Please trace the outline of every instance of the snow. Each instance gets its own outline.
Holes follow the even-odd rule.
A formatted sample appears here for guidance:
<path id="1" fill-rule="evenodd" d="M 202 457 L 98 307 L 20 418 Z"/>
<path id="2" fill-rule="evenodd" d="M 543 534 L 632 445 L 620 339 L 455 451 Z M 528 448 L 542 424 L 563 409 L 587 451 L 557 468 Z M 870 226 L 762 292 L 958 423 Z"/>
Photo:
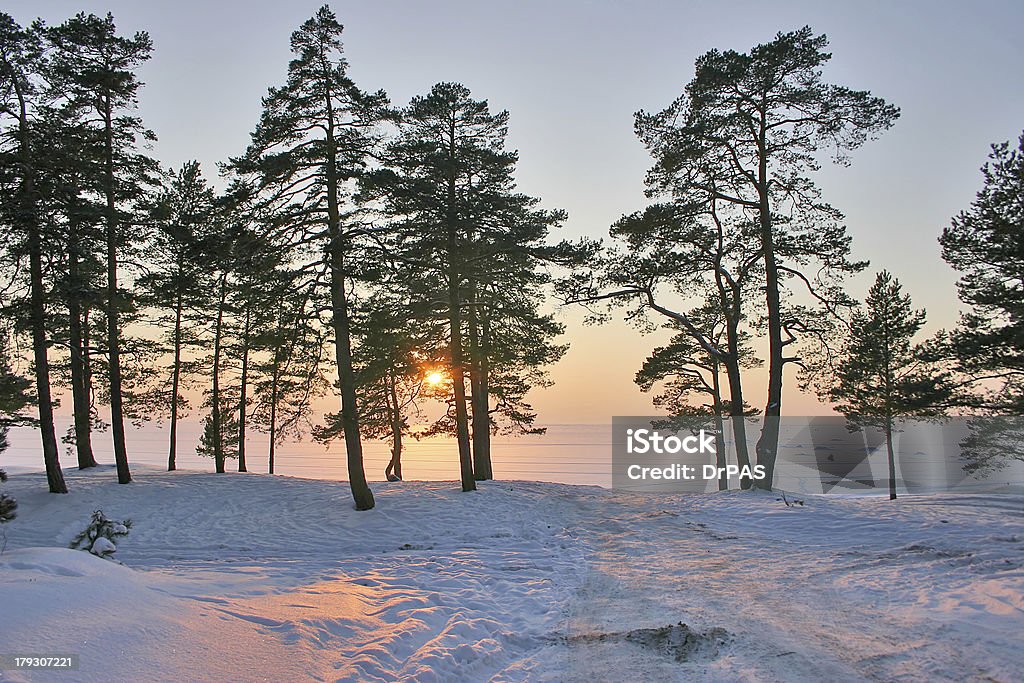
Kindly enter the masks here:
<path id="1" fill-rule="evenodd" d="M 107 555 L 114 553 L 117 549 L 116 545 L 108 539 L 103 537 L 99 537 L 94 540 L 89 551 L 93 554 L 101 557 Z"/>
<path id="2" fill-rule="evenodd" d="M 67 471 L 70 495 L 50 495 L 41 474 L 15 474 L 2 489 L 19 499 L 19 517 L 5 526 L 8 547 L 0 558 L 0 653 L 80 654 L 80 670 L 73 672 L 0 672 L 3 681 L 327 680 L 332 681 L 597 681 L 1020 680 L 1024 655 L 1024 495 L 937 494 L 890 501 L 874 496 L 801 496 L 804 506 L 787 507 L 776 494 L 745 492 L 683 495 L 626 493 L 591 487 L 529 482 L 485 482 L 475 493 L 462 493 L 453 482 L 374 483 L 377 509 L 356 513 L 345 483 L 255 475 L 137 469 L 132 485 L 118 485 L 111 467 L 85 472 Z M 118 543 L 116 563 L 64 547 L 99 508 L 111 519 L 133 519 L 131 532 Z"/>

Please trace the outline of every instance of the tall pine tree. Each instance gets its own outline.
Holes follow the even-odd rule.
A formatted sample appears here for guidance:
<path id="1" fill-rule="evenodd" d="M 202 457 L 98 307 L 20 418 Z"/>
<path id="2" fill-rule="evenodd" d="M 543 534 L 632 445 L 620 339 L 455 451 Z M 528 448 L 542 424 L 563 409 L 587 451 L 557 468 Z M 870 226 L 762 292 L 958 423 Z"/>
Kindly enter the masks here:
<path id="1" fill-rule="evenodd" d="M 443 306 L 435 308 L 447 323 L 448 369 L 452 390 L 452 427 L 458 446 L 462 490 L 475 490 L 475 479 L 492 477 L 489 440 L 493 412 L 503 410 L 521 424 L 533 421 L 522 398 L 540 366 L 558 359 L 563 349 L 549 343 L 561 328 L 539 310 L 542 288 L 548 281 L 541 263 L 565 257 L 565 249 L 548 247 L 545 243 L 549 230 L 564 221 L 564 212 L 537 209 L 538 200 L 515 191 L 513 173 L 518 154 L 505 149 L 508 112 L 491 113 L 487 102 L 473 99 L 469 90 L 457 83 L 438 83 L 427 95 L 415 97 L 402 113 L 400 134 L 383 155 L 384 168 L 365 179 L 366 194 L 379 200 L 382 212 L 390 221 L 396 259 L 421 271 L 420 295 L 426 302 L 443 301 Z M 506 382 L 494 382 L 501 372 Z M 491 400 L 498 388 L 503 394 Z"/>
<path id="2" fill-rule="evenodd" d="M 16 272 L 20 263 L 28 261 L 28 304 L 19 311 L 18 318 L 26 322 L 32 341 L 36 397 L 44 461 L 50 493 L 66 493 L 67 489 L 60 466 L 54 423 L 49 354 L 51 334 L 47 324 L 47 287 L 44 278 L 44 250 L 53 242 L 43 223 L 37 179 L 45 163 L 46 148 L 45 129 L 41 124 L 47 104 L 39 77 L 44 56 L 41 24 L 24 29 L 5 13 L 0 13 L 0 152 L 0 183 L 5 191 L 0 195 L 0 222 L 4 235 L 5 254 Z"/>
<path id="3" fill-rule="evenodd" d="M 377 128 L 388 100 L 382 91 L 371 95 L 359 89 L 348 75 L 348 64 L 342 56 L 342 26 L 326 5 L 291 35 L 291 48 L 295 58 L 289 63 L 286 84 L 270 89 L 264 100 L 261 118 L 245 156 L 232 160 L 232 167 L 253 189 L 272 218 L 275 238 L 295 258 L 316 259 L 326 270 L 325 285 L 329 292 L 350 485 L 357 510 L 370 510 L 374 505 L 372 492 L 367 484 L 363 463 L 350 314 L 352 281 L 358 261 L 359 243 L 366 231 L 354 218 L 350 184 L 363 170 L 378 139 Z"/>
<path id="4" fill-rule="evenodd" d="M 769 347 L 767 396 L 761 436 L 757 445 L 758 462 L 765 466 L 767 476 L 755 485 L 771 488 L 778 441 L 784 367 L 798 359 L 785 348 L 800 340 L 806 309 L 786 309 L 784 292 L 801 289 L 830 314 L 851 303 L 839 287 L 842 276 L 862 270 L 867 264 L 849 260 L 850 242 L 840 213 L 823 201 L 810 175 L 819 168 L 820 151 L 833 150 L 837 160 L 846 163 L 848 153 L 893 124 L 899 110 L 867 92 L 825 82 L 821 69 L 831 59 L 826 38 L 807 27 L 788 33 L 779 33 L 774 40 L 745 52 L 711 50 L 697 59 L 694 78 L 676 101 L 660 113 L 637 112 L 635 130 L 657 161 L 648 176 L 649 192 L 674 192 L 679 199 L 689 195 L 699 204 L 712 198 L 749 214 L 756 223 L 754 236 L 760 249 Z"/>
<path id="5" fill-rule="evenodd" d="M 202 249 L 210 237 L 216 218 L 215 195 L 203 176 L 198 162 L 193 161 L 185 164 L 170 177 L 151 208 L 150 220 L 154 229 L 149 245 L 147 262 L 151 270 L 138 280 L 138 284 L 145 294 L 145 304 L 157 313 L 153 321 L 163 332 L 162 342 L 171 355 L 166 372 L 166 402 L 169 418 L 168 470 L 176 470 L 179 419 L 185 415 L 188 405 L 184 390 L 196 369 L 188 354 L 197 350 L 202 341 L 197 331 L 205 320 L 200 316 L 213 284 Z"/>
<path id="6" fill-rule="evenodd" d="M 90 172 L 103 207 L 105 264 L 106 350 L 108 389 L 115 461 L 120 484 L 131 481 L 125 437 L 122 358 L 123 314 L 130 307 L 128 295 L 119 286 L 121 256 L 139 240 L 137 206 L 155 180 L 157 165 L 140 147 L 155 137 L 134 114 L 140 82 L 135 72 L 151 55 L 152 43 L 147 33 L 139 32 L 130 37 L 118 35 L 112 14 L 101 17 L 82 13 L 48 31 L 47 35 L 54 47 L 54 72 L 66 88 L 69 106 L 77 109 L 83 123 L 92 128 L 96 150 L 96 163 Z"/>

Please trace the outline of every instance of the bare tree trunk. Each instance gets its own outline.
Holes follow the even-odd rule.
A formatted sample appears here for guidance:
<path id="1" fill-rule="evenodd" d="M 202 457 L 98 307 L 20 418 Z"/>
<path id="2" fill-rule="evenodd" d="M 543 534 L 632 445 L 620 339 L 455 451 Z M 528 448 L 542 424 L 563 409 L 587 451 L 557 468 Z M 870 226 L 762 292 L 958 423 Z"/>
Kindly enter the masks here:
<path id="1" fill-rule="evenodd" d="M 91 327 L 92 311 L 86 301 L 82 311 L 82 336 L 83 352 L 82 356 L 83 366 L 83 379 L 85 390 L 89 405 L 90 425 L 94 424 L 93 419 L 96 414 L 95 395 L 93 388 L 92 361 L 92 350 L 91 345 L 92 331 Z"/>
<path id="2" fill-rule="evenodd" d="M 885 431 L 887 450 L 887 455 L 889 478 L 889 499 L 894 501 L 897 497 L 897 487 L 895 466 L 894 449 L 892 439 L 893 428 L 892 423 L 892 418 L 886 417 Z"/>
<path id="3" fill-rule="evenodd" d="M 80 270 L 80 254 L 81 248 L 77 217 L 69 215 L 68 270 L 68 280 L 69 290 L 67 294 L 71 375 L 75 442 L 79 470 L 97 466 L 92 449 L 91 439 L 92 408 L 86 381 L 82 324 L 82 297 L 81 293 L 83 286 Z"/>
<path id="4" fill-rule="evenodd" d="M 180 386 L 182 333 L 183 299 L 183 294 L 179 287 L 175 304 L 175 319 L 173 335 L 173 355 L 171 401 L 169 432 L 168 470 L 173 472 L 176 468 L 176 452 L 178 413 Z M 181 268 L 181 259 L 179 255 L 179 277 Z"/>
<path id="5" fill-rule="evenodd" d="M 467 300 L 468 308 L 467 319 L 469 335 L 471 404 L 472 410 L 472 446 L 474 479 L 478 481 L 492 479 L 490 454 L 490 425 L 486 351 L 481 326 L 482 315 L 479 309 L 480 301 L 477 291 L 477 286 L 474 281 L 469 287 Z"/>
<path id="6" fill-rule="evenodd" d="M 50 493 L 68 493 L 59 462 L 59 454 L 55 436 L 51 390 L 50 385 L 45 320 L 46 316 L 43 289 L 42 264 L 40 238 L 37 228 L 29 223 L 28 230 L 28 243 L 30 254 L 31 302 L 32 334 L 40 430 L 42 439 L 44 461 Z"/>
<path id="7" fill-rule="evenodd" d="M 358 403 L 355 374 L 353 364 L 345 262 L 347 245 L 341 230 L 340 210 L 338 203 L 339 181 L 337 174 L 337 156 L 331 95 L 327 91 L 328 122 L 327 139 L 328 155 L 326 173 L 329 243 L 328 252 L 331 278 L 330 287 L 333 329 L 335 333 L 335 353 L 340 385 L 342 422 L 345 442 L 350 487 L 357 510 L 370 510 L 375 504 L 373 494 L 366 481 L 359 424 Z"/>
<path id="8" fill-rule="evenodd" d="M 724 436 L 723 409 L 721 395 L 720 366 L 719 361 L 712 359 L 712 377 L 713 407 L 716 435 L 715 441 L 716 455 L 716 465 L 718 469 L 718 490 L 728 490 L 728 478 L 724 470 L 726 463 Z"/>
<path id="9" fill-rule="evenodd" d="M 104 190 L 106 201 L 107 320 L 107 334 L 110 406 L 114 453 L 119 483 L 126 484 L 132 480 L 128 462 L 123 412 L 122 379 L 120 356 L 120 344 L 119 299 L 117 273 L 118 222 L 116 212 L 113 149 L 113 131 L 110 99 L 107 97 L 104 104 L 105 144 L 105 169 Z"/>
<path id="10" fill-rule="evenodd" d="M 243 345 L 240 384 L 238 440 L 238 472 L 247 472 L 245 457 L 245 451 L 247 400 L 248 364 L 249 354 L 249 341 L 251 313 L 247 304 L 242 341 Z"/>
<path id="11" fill-rule="evenodd" d="M 470 446 L 470 442 L 462 344 L 459 288 L 457 276 L 449 272 L 448 283 L 450 342 L 450 360 L 456 416 L 456 432 L 459 454 L 461 483 L 463 491 L 476 490 Z"/>
<path id="12" fill-rule="evenodd" d="M 765 477 L 755 481 L 758 488 L 772 490 L 779 435 L 784 364 L 781 313 L 781 302 L 778 269 L 775 253 L 772 216 L 769 200 L 766 137 L 763 121 L 759 142 L 760 159 L 758 179 L 759 207 L 759 224 L 765 271 L 765 295 L 768 320 L 769 356 L 769 378 L 767 390 L 767 399 L 761 433 L 756 448 L 758 463 L 764 466 Z"/>
<path id="13" fill-rule="evenodd" d="M 391 458 L 385 470 L 385 476 L 388 481 L 399 481 L 403 479 L 401 458 L 403 445 L 402 440 L 403 423 L 400 404 L 397 392 L 397 379 L 393 373 L 388 373 L 386 378 L 387 386 L 387 395 L 386 400 L 388 407 L 388 416 L 391 427 L 392 439 Z"/>
<path id="14" fill-rule="evenodd" d="M 749 467 L 750 463 L 748 451 L 745 417 L 743 413 L 743 394 L 738 361 L 734 357 L 725 361 L 728 382 L 730 390 L 730 421 L 737 454 L 737 463 L 740 468 Z M 741 477 L 740 482 L 741 489 L 749 489 L 753 483 L 749 477 Z"/>
<path id="15" fill-rule="evenodd" d="M 268 474 L 274 474 L 275 470 L 276 441 L 277 437 L 277 413 L 280 387 L 281 365 L 284 360 L 281 355 L 280 342 L 282 336 L 284 316 L 284 297 L 279 295 L 275 339 L 275 346 L 273 352 L 273 368 L 271 382 L 270 420 L 269 430 L 268 469 Z"/>
<path id="16" fill-rule="evenodd" d="M 220 406 L 221 408 L 219 377 L 222 346 L 222 338 L 223 316 L 226 299 L 226 291 L 227 273 L 221 273 L 220 291 L 215 328 L 214 353 L 211 399 L 211 419 L 214 441 L 213 445 L 215 465 L 215 472 L 220 473 L 225 473 L 225 456 L 222 438 Z"/>
<path id="17" fill-rule="evenodd" d="M 480 454 L 479 459 L 474 461 L 474 468 L 479 461 L 480 470 L 474 469 L 474 473 L 479 479 L 486 480 L 494 479 L 491 452 L 491 428 L 489 386 L 489 345 L 490 333 L 489 322 L 485 315 L 481 315 L 480 355 L 478 363 L 479 375 L 478 383 L 475 389 L 474 418 L 474 450 Z"/>
<path id="18" fill-rule="evenodd" d="M 351 490 L 357 511 L 374 508 L 374 499 L 365 477 L 359 428 L 356 383 L 352 360 L 350 325 L 343 262 L 342 247 L 333 244 L 331 258 L 331 293 L 333 320 L 336 342 L 335 346 L 341 396 L 342 421 L 347 457 L 347 464 Z"/>
<path id="19" fill-rule="evenodd" d="M 271 394 L 269 435 L 268 472 L 274 475 L 275 468 L 276 432 L 278 392 L 279 380 L 279 362 L 277 356 L 277 351 L 275 348 L 275 360 L 273 373 L 271 381 Z"/>

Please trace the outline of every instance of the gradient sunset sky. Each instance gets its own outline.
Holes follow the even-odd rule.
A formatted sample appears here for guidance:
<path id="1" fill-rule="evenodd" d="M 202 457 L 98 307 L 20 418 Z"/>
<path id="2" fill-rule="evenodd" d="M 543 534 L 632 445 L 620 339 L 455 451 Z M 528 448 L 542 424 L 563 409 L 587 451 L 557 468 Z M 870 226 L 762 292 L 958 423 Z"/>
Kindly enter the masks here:
<path id="1" fill-rule="evenodd" d="M 936 238 L 954 213 L 967 207 L 980 185 L 980 173 L 991 142 L 1015 140 L 1024 128 L 1024 4 L 1017 0 L 981 2 L 549 2 L 375 1 L 331 3 L 345 29 L 343 37 L 353 79 L 365 90 L 385 89 L 397 105 L 440 81 L 458 81 L 512 116 L 509 144 L 522 154 L 517 176 L 522 190 L 570 213 L 564 236 L 604 236 L 614 220 L 644 206 L 643 175 L 651 162 L 632 132 L 633 112 L 667 107 L 692 77 L 694 58 L 712 48 L 744 50 L 806 24 L 829 37 L 833 59 L 825 71 L 825 80 L 869 91 L 900 107 L 903 114 L 893 129 L 854 153 L 851 167 L 827 167 L 816 177 L 826 199 L 846 214 L 855 257 L 872 261 L 870 272 L 851 282 L 850 292 L 862 297 L 877 269 L 890 269 L 929 316 L 929 331 L 954 324 L 958 308 L 953 271 L 942 261 Z M 3 8 L 23 24 L 39 16 L 54 24 L 79 11 L 114 14 L 121 32 L 148 30 L 155 44 L 154 58 L 142 69 L 141 116 L 160 138 L 153 152 L 167 166 L 198 158 L 209 177 L 216 175 L 216 163 L 245 149 L 267 87 L 282 83 L 289 58 L 288 36 L 323 3 L 318 1 L 275 3 L 210 0 L 91 2 L 7 0 Z M 650 401 L 631 381 L 634 373 L 655 342 L 619 320 L 599 328 L 583 328 L 579 310 L 562 313 L 572 348 L 551 374 L 556 386 L 532 396 L 542 423 L 608 423 L 612 415 L 650 413 Z M 816 414 L 829 411 L 812 396 L 801 396 L 789 377 L 785 414 Z M 763 407 L 763 380 L 752 375 L 746 392 L 753 404 Z"/>

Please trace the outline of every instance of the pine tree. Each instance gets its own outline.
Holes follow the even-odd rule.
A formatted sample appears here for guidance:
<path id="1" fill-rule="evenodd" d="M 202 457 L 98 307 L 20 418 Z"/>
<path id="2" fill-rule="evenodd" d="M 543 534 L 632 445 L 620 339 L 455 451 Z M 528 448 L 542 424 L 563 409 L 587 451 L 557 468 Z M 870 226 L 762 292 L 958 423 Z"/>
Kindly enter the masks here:
<path id="1" fill-rule="evenodd" d="M 108 388 L 115 457 L 119 483 L 131 482 L 125 438 L 122 358 L 123 311 L 130 309 L 127 295 L 119 288 L 120 258 L 138 232 L 134 228 L 139 222 L 133 212 L 149 186 L 155 182 L 156 163 L 139 150 L 140 143 L 156 139 L 132 113 L 137 105 L 137 93 L 142 84 L 134 73 L 150 56 L 152 45 L 149 35 L 141 31 L 130 38 L 118 35 L 112 14 L 101 17 L 81 13 L 46 33 L 54 48 L 53 71 L 68 90 L 69 106 L 76 108 L 95 133 L 97 162 L 91 172 L 103 205 L 106 283 L 105 291 Z"/>
<path id="2" fill-rule="evenodd" d="M 1009 143 L 994 144 L 989 161 L 982 169 L 984 184 L 969 209 L 960 213 L 943 232 L 940 241 L 943 257 L 952 267 L 962 273 L 958 286 L 960 298 L 969 308 L 952 338 L 962 371 L 975 382 L 994 379 L 1003 381 L 1000 389 L 984 396 L 984 403 L 990 412 L 1021 416 L 1024 412 L 1024 293 L 1020 283 L 1024 281 L 1024 133 L 1014 149 Z"/>
<path id="3" fill-rule="evenodd" d="M 118 548 L 114 541 L 128 535 L 132 526 L 132 522 L 129 518 L 122 521 L 109 519 L 100 509 L 92 514 L 89 525 L 81 532 L 74 537 L 69 544 L 69 548 L 82 550 L 103 558 L 111 558 Z"/>
<path id="4" fill-rule="evenodd" d="M 203 178 L 198 162 L 185 163 L 169 180 L 150 208 L 151 220 L 155 228 L 149 246 L 147 260 L 152 270 L 139 279 L 138 284 L 145 294 L 145 305 L 157 312 L 154 324 L 164 330 L 163 345 L 170 350 L 169 389 L 164 401 L 169 413 L 168 470 L 176 470 L 178 422 L 189 406 L 183 390 L 196 370 L 195 364 L 186 354 L 199 348 L 202 342 L 197 329 L 203 321 L 201 313 L 212 284 L 209 271 L 205 266 L 202 249 L 212 230 L 215 217 L 215 194 Z"/>
<path id="5" fill-rule="evenodd" d="M 50 267 L 56 298 L 65 305 L 66 315 L 55 316 L 54 330 L 61 347 L 67 347 L 73 415 L 73 423 L 62 441 L 74 446 L 80 469 L 96 466 L 92 445 L 92 430 L 101 425 L 94 404 L 94 395 L 90 372 L 89 321 L 91 311 L 102 306 L 102 210 L 95 200 L 95 183 L 90 184 L 88 169 L 95 164 L 94 136 L 88 127 L 79 123 L 75 112 L 65 99 L 66 90 L 54 69 L 47 69 L 50 79 L 45 85 L 54 104 L 48 108 L 44 121 L 48 143 L 47 162 L 37 177 L 42 210 L 54 235 L 56 249 Z M 64 381 L 58 375 L 54 383 L 64 388 Z"/>
<path id="6" fill-rule="evenodd" d="M 649 192 L 674 192 L 678 198 L 703 205 L 709 197 L 750 215 L 755 221 L 753 236 L 760 249 L 769 347 L 767 397 L 761 436 L 757 445 L 758 460 L 768 474 L 756 485 L 771 488 L 778 441 L 784 367 L 798 358 L 785 352 L 804 330 L 803 309 L 786 310 L 784 292 L 801 288 L 831 314 L 851 303 L 840 287 L 842 276 L 862 270 L 867 264 L 849 260 L 850 240 L 841 221 L 843 215 L 823 201 L 810 175 L 819 168 L 819 151 L 834 150 L 837 161 L 846 162 L 848 152 L 894 124 L 899 110 L 866 92 L 824 82 L 820 68 L 830 60 L 826 37 L 806 28 L 777 35 L 774 40 L 745 52 L 711 50 L 697 59 L 695 76 L 677 100 L 659 114 L 636 113 L 636 132 L 657 161 L 648 176 Z"/>
<path id="7" fill-rule="evenodd" d="M 211 326 L 209 344 L 211 351 L 204 363 L 209 367 L 210 387 L 204 402 L 211 410 L 206 419 L 209 425 L 204 433 L 207 438 L 206 449 L 215 462 L 215 473 L 226 473 L 225 460 L 228 456 L 225 435 L 237 443 L 237 420 L 224 383 L 233 308 L 231 295 L 233 282 L 240 264 L 238 256 L 245 248 L 244 226 L 240 224 L 237 208 L 228 198 L 218 209 L 218 221 L 202 243 L 203 261 L 212 275 L 213 285 L 206 303 L 206 314 Z M 233 424 L 233 431 L 226 431 L 227 424 Z"/>
<path id="8" fill-rule="evenodd" d="M 238 404 L 237 409 L 238 431 L 238 471 L 247 472 L 246 453 L 246 440 L 252 389 L 254 355 L 260 351 L 260 340 L 275 324 L 275 305 L 279 302 L 274 290 L 279 283 L 282 265 L 281 254 L 251 225 L 242 235 L 236 250 L 236 281 L 232 291 L 232 305 L 236 319 L 235 323 L 236 331 L 234 343 L 229 349 L 238 361 Z"/>
<path id="9" fill-rule="evenodd" d="M 451 422 L 459 450 L 460 473 L 463 491 L 475 490 L 475 478 L 491 478 L 489 440 L 493 411 L 508 408 L 509 413 L 523 407 L 521 396 L 530 384 L 526 374 L 561 354 L 547 343 L 561 328 L 538 310 L 541 287 L 548 282 L 541 263 L 562 256 L 560 250 L 544 246 L 549 229 L 564 221 L 564 212 L 538 209 L 538 200 L 516 192 L 513 174 L 518 155 L 504 148 L 508 122 L 508 112 L 491 113 L 486 101 L 473 100 L 468 89 L 456 83 L 439 83 L 426 95 L 415 97 L 402 113 L 400 134 L 383 155 L 385 168 L 365 178 L 364 192 L 381 203 L 381 211 L 390 221 L 397 259 L 421 271 L 419 296 L 444 302 L 452 408 Z M 491 406 L 496 373 L 505 372 L 505 400 Z M 473 418 L 471 443 L 470 414 Z"/>
<path id="10" fill-rule="evenodd" d="M 237 413 L 233 410 L 234 402 L 229 395 L 222 394 L 220 404 L 216 408 L 208 402 L 210 409 L 203 422 L 203 431 L 196 449 L 197 456 L 214 458 L 218 473 L 225 473 L 224 460 L 229 459 L 234 459 L 238 457 L 239 434 Z"/>
<path id="11" fill-rule="evenodd" d="M 330 293 L 331 323 L 334 335 L 350 486 L 357 510 L 368 510 L 374 506 L 372 491 L 368 487 L 363 466 L 350 314 L 351 300 L 350 282 L 357 270 L 360 241 L 367 232 L 355 220 L 349 194 L 352 182 L 362 171 L 377 141 L 376 130 L 388 101 L 383 92 L 369 94 L 359 89 L 348 75 L 340 38 L 343 27 L 326 5 L 291 35 L 291 47 L 295 57 L 289 65 L 287 82 L 282 86 L 269 89 L 261 117 L 245 156 L 232 160 L 233 170 L 248 183 L 259 198 L 283 250 L 310 258 L 318 256 L 327 272 L 326 285 Z"/>
<path id="12" fill-rule="evenodd" d="M 365 301 L 358 317 L 360 361 L 357 371 L 363 433 L 369 437 L 389 440 L 391 457 L 385 469 L 385 477 L 390 481 L 400 481 L 404 478 L 402 463 L 404 437 L 412 433 L 410 420 L 421 415 L 419 403 L 432 382 L 436 368 L 443 365 L 441 343 L 444 328 L 416 318 L 407 302 L 396 294 L 402 291 L 393 285 L 381 287 Z M 329 424 L 320 434 L 321 439 L 332 430 Z"/>
<path id="13" fill-rule="evenodd" d="M 748 215 L 715 197 L 713 186 L 701 192 L 691 192 L 687 187 L 659 189 L 655 185 L 648 193 L 655 195 L 668 194 L 669 200 L 652 204 L 645 210 L 624 216 L 611 227 L 612 246 L 589 256 L 584 264 L 558 283 L 564 300 L 589 306 L 602 301 L 610 307 L 625 307 L 625 317 L 645 333 L 658 328 L 651 319 L 667 321 L 668 326 L 688 336 L 700 350 L 701 363 L 722 366 L 729 394 L 722 404 L 728 408 L 738 466 L 750 466 L 744 415 L 750 414 L 744 392 L 742 368 L 761 364 L 743 345 L 748 334 L 751 300 L 762 281 L 760 246 Z M 608 314 L 590 307 L 589 322 L 604 322 Z M 744 490 L 752 485 L 752 479 L 743 476 L 740 483 Z"/>
<path id="14" fill-rule="evenodd" d="M 286 437 L 300 438 L 312 429 L 313 402 L 328 390 L 329 384 L 325 378 L 327 336 L 315 311 L 318 301 L 314 295 L 317 285 L 309 280 L 304 271 L 281 268 L 267 286 L 266 325 L 255 337 L 252 347 L 259 352 L 253 366 L 252 419 L 254 428 L 269 434 L 268 472 L 274 474 L 276 448 Z"/>
<path id="15" fill-rule="evenodd" d="M 67 489 L 60 466 L 54 426 L 50 371 L 49 348 L 51 337 L 47 324 L 47 288 L 44 280 L 43 259 L 49 236 L 44 228 L 36 183 L 45 159 L 46 142 L 41 125 L 42 114 L 47 105 L 39 80 L 44 54 L 41 24 L 23 30 L 7 13 L 0 13 L 0 106 L 0 178 L 4 191 L 0 196 L 0 224 L 3 228 L 6 257 L 15 262 L 28 260 L 28 305 L 19 312 L 31 334 L 36 396 L 44 461 L 50 493 L 66 493 Z"/>
<path id="16" fill-rule="evenodd" d="M 910 296 L 903 293 L 901 284 L 887 272 L 881 271 L 867 295 L 865 310 L 855 312 L 851 318 L 849 335 L 836 365 L 835 382 L 827 391 L 827 396 L 836 403 L 835 408 L 855 426 L 874 426 L 882 429 L 886 440 L 889 476 L 889 499 L 896 499 L 896 480 L 893 436 L 897 419 L 906 416 L 926 417 L 941 414 L 954 394 L 948 373 L 930 363 L 925 345 L 915 345 L 913 340 L 925 323 L 925 311 L 913 309 Z"/>

